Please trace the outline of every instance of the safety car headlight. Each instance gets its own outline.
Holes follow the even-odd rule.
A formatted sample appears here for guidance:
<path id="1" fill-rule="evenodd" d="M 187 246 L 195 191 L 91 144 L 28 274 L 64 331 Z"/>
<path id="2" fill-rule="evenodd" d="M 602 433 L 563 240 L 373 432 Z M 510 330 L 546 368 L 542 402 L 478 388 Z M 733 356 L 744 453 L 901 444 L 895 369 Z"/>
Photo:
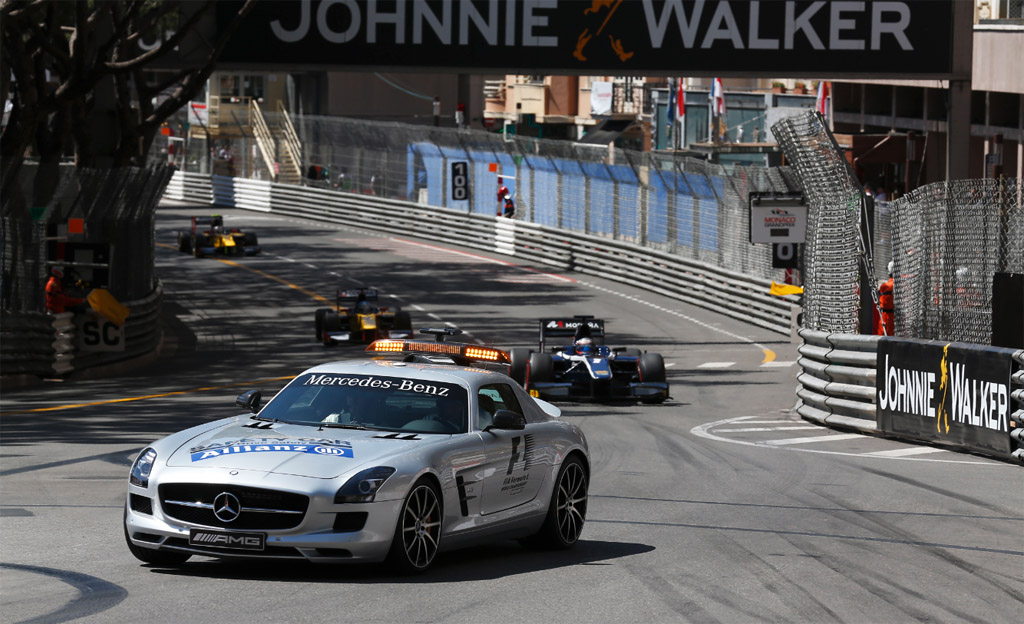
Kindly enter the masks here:
<path id="1" fill-rule="evenodd" d="M 148 487 L 149 478 L 152 468 L 157 456 L 156 452 L 151 448 L 145 448 L 137 457 L 132 467 L 130 477 L 130 483 L 139 487 L 146 488 Z"/>
<path id="2" fill-rule="evenodd" d="M 383 466 L 365 469 L 352 477 L 336 492 L 334 503 L 361 503 L 372 502 L 376 493 L 386 480 L 395 472 L 395 468 Z"/>

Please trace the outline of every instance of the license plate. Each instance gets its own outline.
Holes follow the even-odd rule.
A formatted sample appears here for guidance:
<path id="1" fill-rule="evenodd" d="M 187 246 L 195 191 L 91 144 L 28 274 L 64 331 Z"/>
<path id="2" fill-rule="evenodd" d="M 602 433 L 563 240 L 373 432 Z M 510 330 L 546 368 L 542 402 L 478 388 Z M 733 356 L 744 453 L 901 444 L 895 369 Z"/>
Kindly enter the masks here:
<path id="1" fill-rule="evenodd" d="M 228 532 L 190 529 L 189 544 L 193 546 L 206 546 L 244 550 L 251 550 L 260 551 L 264 550 L 266 537 L 265 533 L 248 533 Z"/>

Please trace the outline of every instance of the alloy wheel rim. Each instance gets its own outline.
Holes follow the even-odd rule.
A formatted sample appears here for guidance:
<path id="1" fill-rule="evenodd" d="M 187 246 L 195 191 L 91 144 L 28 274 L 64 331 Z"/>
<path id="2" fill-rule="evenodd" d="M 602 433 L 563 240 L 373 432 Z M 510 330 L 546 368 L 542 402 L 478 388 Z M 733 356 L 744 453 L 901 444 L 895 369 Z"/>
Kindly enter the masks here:
<path id="1" fill-rule="evenodd" d="M 407 560 L 417 568 L 423 568 L 430 564 L 437 552 L 440 529 L 440 506 L 435 492 L 430 486 L 422 485 L 415 489 L 409 498 L 403 511 L 403 520 L 402 524 L 403 542 Z"/>
<path id="2" fill-rule="evenodd" d="M 559 534 L 563 541 L 567 544 L 572 544 L 579 538 L 585 519 L 587 503 L 586 478 L 582 467 L 575 463 L 568 465 L 559 482 L 558 486 L 556 516 Z"/>

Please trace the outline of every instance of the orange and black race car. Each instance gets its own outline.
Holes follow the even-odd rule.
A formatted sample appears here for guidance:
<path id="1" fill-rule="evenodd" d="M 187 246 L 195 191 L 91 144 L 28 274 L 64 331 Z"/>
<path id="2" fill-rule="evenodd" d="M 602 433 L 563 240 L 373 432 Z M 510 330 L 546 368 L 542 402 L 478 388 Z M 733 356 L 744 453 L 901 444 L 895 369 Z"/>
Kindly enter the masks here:
<path id="1" fill-rule="evenodd" d="M 335 344 L 352 342 L 367 343 L 380 338 L 407 338 L 413 334 L 410 314 L 398 308 L 394 310 L 378 306 L 378 293 L 376 289 L 337 290 L 335 308 L 322 308 L 315 311 L 315 323 L 316 339 L 326 346 Z"/>
<path id="2" fill-rule="evenodd" d="M 238 255 L 255 255 L 261 252 L 256 234 L 249 232 L 244 232 L 237 228 L 225 229 L 222 215 L 192 216 L 191 221 L 191 230 L 178 232 L 178 248 L 180 252 L 193 254 L 197 259 L 209 254 Z"/>

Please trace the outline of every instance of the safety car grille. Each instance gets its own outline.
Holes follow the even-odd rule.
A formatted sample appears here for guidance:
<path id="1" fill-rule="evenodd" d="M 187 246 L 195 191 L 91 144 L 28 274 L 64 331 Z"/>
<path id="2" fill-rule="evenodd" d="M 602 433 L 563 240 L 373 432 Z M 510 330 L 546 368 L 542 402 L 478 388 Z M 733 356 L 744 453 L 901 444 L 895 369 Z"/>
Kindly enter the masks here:
<path id="1" fill-rule="evenodd" d="M 368 512 L 343 512 L 337 514 L 335 520 L 333 527 L 334 532 L 339 533 L 354 532 L 361 531 L 365 525 L 368 516 Z"/>
<path id="2" fill-rule="evenodd" d="M 130 505 L 132 510 L 141 514 L 152 515 L 152 499 L 136 494 L 130 494 Z"/>
<path id="3" fill-rule="evenodd" d="M 267 489 L 213 484 L 164 484 L 159 487 L 161 508 L 166 515 L 177 520 L 190 524 L 239 530 L 275 530 L 290 529 L 300 525 L 309 506 L 309 498 L 304 495 Z M 222 492 L 236 496 L 242 509 L 233 520 L 225 521 L 215 515 L 213 505 L 214 501 Z"/>

